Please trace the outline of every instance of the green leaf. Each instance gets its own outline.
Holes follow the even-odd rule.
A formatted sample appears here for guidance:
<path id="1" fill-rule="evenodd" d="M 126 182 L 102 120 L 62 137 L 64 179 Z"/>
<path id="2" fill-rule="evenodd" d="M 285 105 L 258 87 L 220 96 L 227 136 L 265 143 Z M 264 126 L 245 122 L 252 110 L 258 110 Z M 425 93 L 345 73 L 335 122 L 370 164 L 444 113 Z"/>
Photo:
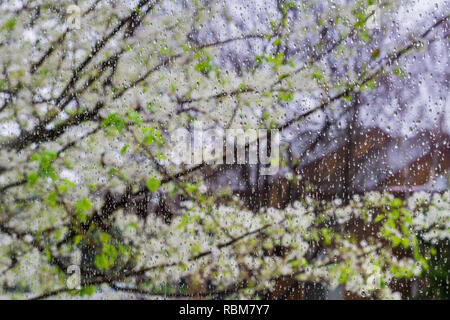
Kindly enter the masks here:
<path id="1" fill-rule="evenodd" d="M 196 191 L 198 189 L 196 185 L 195 184 L 187 183 L 186 184 L 186 190 L 188 193 L 192 193 Z"/>
<path id="2" fill-rule="evenodd" d="M 110 264 L 107 258 L 107 257 L 102 254 L 103 255 L 96 255 L 95 258 L 95 264 L 96 268 L 101 269 L 99 270 L 104 270 L 109 268 Z"/>
<path id="3" fill-rule="evenodd" d="M 125 122 L 120 116 L 118 113 L 113 113 L 111 114 L 110 114 L 104 119 L 102 123 L 102 127 L 105 128 L 110 126 L 114 126 L 120 134 L 125 127 Z"/>
<path id="4" fill-rule="evenodd" d="M 0 90 L 6 88 L 7 81 L 4 79 L 0 78 Z"/>
<path id="5" fill-rule="evenodd" d="M 154 155 L 159 159 L 166 159 L 166 156 L 162 154 L 159 152 L 158 152 Z"/>
<path id="6" fill-rule="evenodd" d="M 293 98 L 293 94 L 291 92 L 285 91 L 283 92 L 279 92 L 278 95 L 278 101 L 281 102 L 281 101 L 288 102 L 292 101 Z"/>
<path id="7" fill-rule="evenodd" d="M 373 49 L 371 53 L 371 56 L 372 60 L 376 60 L 379 56 L 380 55 L 380 51 L 377 47 L 376 49 Z"/>
<path id="8" fill-rule="evenodd" d="M 120 153 L 122 156 L 125 154 L 129 146 L 127 143 L 126 145 L 121 148 Z"/>
<path id="9" fill-rule="evenodd" d="M 398 208 L 402 206 L 402 200 L 398 198 L 396 198 L 390 202 L 390 206 L 394 208 Z"/>
<path id="10" fill-rule="evenodd" d="M 137 111 L 133 110 L 130 110 L 128 113 L 127 117 L 132 121 L 133 121 L 134 124 L 139 125 L 140 125 L 141 121 L 140 119 L 140 115 Z"/>
<path id="11" fill-rule="evenodd" d="M 83 198 L 76 203 L 75 208 L 75 213 L 79 221 L 79 222 L 84 223 L 86 220 L 86 211 L 88 211 L 91 207 L 92 206 L 90 200 Z"/>
<path id="12" fill-rule="evenodd" d="M 284 17 L 285 15 L 286 17 L 288 9 L 296 9 L 297 7 L 297 6 L 294 2 L 290 1 L 285 3 L 281 6 L 281 10 Z"/>
<path id="13" fill-rule="evenodd" d="M 255 55 L 254 60 L 255 58 L 255 62 L 258 66 L 262 64 L 263 60 L 264 57 L 260 55 Z"/>
<path id="14" fill-rule="evenodd" d="M 189 220 L 188 216 L 185 214 L 182 215 L 182 220 L 179 225 L 178 224 L 176 228 L 178 229 L 182 229 L 181 228 L 186 225 Z"/>
<path id="15" fill-rule="evenodd" d="M 322 228 L 321 231 L 322 235 L 324 239 L 324 244 L 326 245 L 330 245 L 331 243 L 331 238 L 329 230 L 326 228 Z"/>
<path id="16" fill-rule="evenodd" d="M 374 90 L 376 85 L 376 81 L 372 79 L 373 80 L 369 80 L 366 84 L 366 87 L 370 89 L 372 91 Z"/>
<path id="17" fill-rule="evenodd" d="M 37 172 L 32 172 L 28 174 L 27 175 L 27 182 L 28 186 L 32 187 L 33 186 L 34 186 L 38 178 L 38 176 Z"/>
<path id="18" fill-rule="evenodd" d="M 338 280 L 339 284 L 343 284 L 347 282 L 349 277 L 351 277 L 353 275 L 353 271 L 348 267 L 343 267 L 345 268 L 342 268 L 340 273 L 339 278 Z"/>
<path id="19" fill-rule="evenodd" d="M 91 208 L 91 204 L 90 200 L 84 198 L 80 200 L 79 200 L 76 205 L 76 208 L 80 210 L 85 211 L 89 210 Z"/>
<path id="20" fill-rule="evenodd" d="M 278 53 L 277 55 L 269 54 L 266 59 L 269 63 L 273 63 L 274 66 L 277 67 L 281 66 L 283 64 L 284 60 L 284 54 L 282 53 Z"/>
<path id="21" fill-rule="evenodd" d="M 5 30 L 10 31 L 12 31 L 14 28 L 16 24 L 17 20 L 16 18 L 9 18 L 1 28 L 1 31 Z"/>
<path id="22" fill-rule="evenodd" d="M 113 265 L 116 258 L 118 254 L 118 250 L 112 245 L 108 244 L 104 244 L 103 248 L 103 252 L 108 259 L 110 265 Z"/>
<path id="23" fill-rule="evenodd" d="M 105 232 L 103 232 L 99 235 L 101 236 L 99 237 L 101 242 L 104 243 L 108 243 L 110 239 L 111 238 L 109 234 Z"/>
<path id="24" fill-rule="evenodd" d="M 164 139 L 156 128 L 152 128 L 144 127 L 142 130 L 142 131 L 144 135 L 143 142 L 145 145 L 149 145 L 155 143 L 153 142 L 164 143 Z"/>
<path id="25" fill-rule="evenodd" d="M 201 58 L 199 62 L 195 65 L 194 70 L 207 74 L 213 69 L 213 65 L 211 63 L 211 58 L 208 56 Z"/>
<path id="26" fill-rule="evenodd" d="M 155 192 L 158 188 L 160 185 L 160 181 L 157 179 L 153 177 L 154 178 L 149 178 L 146 182 L 147 187 L 151 192 Z"/>
<path id="27" fill-rule="evenodd" d="M 39 166 L 38 171 L 37 173 L 39 177 L 45 178 L 49 177 L 53 180 L 57 180 L 57 176 L 52 166 L 52 164 L 56 158 L 58 154 L 54 151 L 50 150 L 44 150 L 40 153 L 36 153 L 31 156 L 30 159 L 31 162 L 38 162 Z M 31 176 L 31 179 L 33 179 L 33 176 Z"/>
<path id="28" fill-rule="evenodd" d="M 95 293 L 96 289 L 96 286 L 85 286 L 87 287 L 82 288 L 79 293 L 81 297 L 86 296 L 91 296 Z"/>
<path id="29" fill-rule="evenodd" d="M 392 245 L 394 248 L 398 246 L 401 243 L 402 239 L 393 235 L 391 235 L 391 239 Z"/>
<path id="30" fill-rule="evenodd" d="M 359 32 L 359 36 L 362 41 L 366 42 L 370 42 L 371 39 L 370 38 L 369 34 L 365 31 L 360 33 Z"/>
<path id="31" fill-rule="evenodd" d="M 47 204 L 52 208 L 56 207 L 56 203 L 57 195 L 58 195 L 56 191 L 54 191 L 47 195 L 46 200 Z"/>
<path id="32" fill-rule="evenodd" d="M 393 74 L 396 76 L 400 76 L 404 78 L 406 76 L 404 71 L 400 68 L 396 68 L 394 69 L 393 70 Z"/>
<path id="33" fill-rule="evenodd" d="M 80 235 L 76 235 L 75 237 L 74 235 L 73 241 L 73 245 L 76 246 L 81 242 L 82 238 L 82 236 Z"/>
<path id="34" fill-rule="evenodd" d="M 63 194 L 63 192 L 64 194 L 67 190 L 69 186 L 72 190 L 74 188 L 74 184 L 70 181 L 67 179 L 61 179 L 61 180 L 58 186 L 58 191 Z"/>
<path id="35" fill-rule="evenodd" d="M 108 172 L 108 175 L 111 177 L 117 177 L 121 179 L 125 179 L 125 175 L 121 172 L 115 168 L 111 168 Z"/>
<path id="36" fill-rule="evenodd" d="M 316 71 L 311 74 L 312 78 L 316 80 L 317 84 L 321 85 L 321 81 L 323 78 L 323 76 L 321 72 L 320 71 Z"/>

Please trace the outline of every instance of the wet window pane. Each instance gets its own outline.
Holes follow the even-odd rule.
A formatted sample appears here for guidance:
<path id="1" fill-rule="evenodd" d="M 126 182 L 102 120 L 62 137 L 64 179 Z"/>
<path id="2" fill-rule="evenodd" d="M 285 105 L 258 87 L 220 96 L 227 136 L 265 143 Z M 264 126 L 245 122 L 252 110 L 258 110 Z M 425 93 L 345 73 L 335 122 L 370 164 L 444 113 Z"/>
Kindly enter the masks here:
<path id="1" fill-rule="evenodd" d="M 449 299 L 449 267 L 450 205 L 449 2 L 441 0 L 404 2 L 368 0 L 357 1 L 279 0 L 267 1 L 141 0 L 127 1 L 105 0 L 54 1 L 0 0 L 0 299 L 50 298 L 57 299 L 172 299 Z"/>

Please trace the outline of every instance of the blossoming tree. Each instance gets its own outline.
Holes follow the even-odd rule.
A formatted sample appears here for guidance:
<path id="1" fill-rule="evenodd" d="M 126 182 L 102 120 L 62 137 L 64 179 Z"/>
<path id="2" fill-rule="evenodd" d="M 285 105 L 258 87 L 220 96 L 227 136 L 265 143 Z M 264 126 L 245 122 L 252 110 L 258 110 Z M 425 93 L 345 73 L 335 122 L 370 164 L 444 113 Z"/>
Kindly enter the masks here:
<path id="1" fill-rule="evenodd" d="M 320 139 L 344 124 L 346 131 L 366 113 L 378 115 L 389 106 L 368 104 L 395 93 L 392 78 L 404 88 L 426 72 L 417 68 L 417 61 L 431 59 L 439 66 L 435 80 L 448 89 L 442 65 L 448 65 L 448 8 L 442 3 L 423 26 L 401 31 L 396 20 L 406 5 L 400 2 L 346 1 L 191 1 L 143 0 L 135 1 L 93 0 L 71 1 L 24 0 L 0 2 L 0 293 L 9 297 L 38 298 L 125 292 L 151 297 L 253 298 L 270 297 L 273 292 L 289 293 L 305 281 L 319 283 L 331 288 L 339 286 L 360 297 L 399 298 L 395 283 L 402 279 L 420 278 L 429 270 L 439 244 L 449 239 L 450 194 L 446 192 L 412 194 L 404 199 L 385 192 L 374 191 L 359 195 L 346 192 L 339 198 L 326 200 L 305 194 L 290 200 L 289 206 L 251 205 L 229 185 L 210 185 L 207 172 L 222 169 L 225 165 L 174 163 L 169 155 L 174 151 L 170 133 L 181 127 L 191 132 L 198 123 L 206 128 L 279 130 L 282 136 L 279 168 L 289 170 L 290 138 L 319 132 L 303 154 L 320 144 Z M 409 126 L 414 121 L 403 119 Z"/>

